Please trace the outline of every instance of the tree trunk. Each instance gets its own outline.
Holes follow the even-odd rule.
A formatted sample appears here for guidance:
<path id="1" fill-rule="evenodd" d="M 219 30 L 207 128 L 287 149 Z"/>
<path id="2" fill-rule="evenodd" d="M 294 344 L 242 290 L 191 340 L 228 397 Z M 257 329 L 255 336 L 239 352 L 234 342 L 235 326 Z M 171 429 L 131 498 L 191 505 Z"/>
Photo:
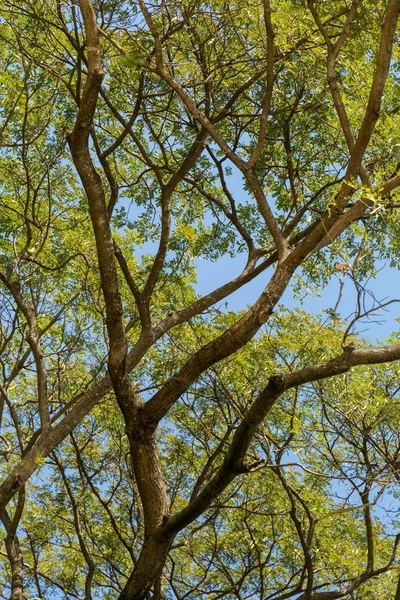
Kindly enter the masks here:
<path id="1" fill-rule="evenodd" d="M 159 532 L 155 531 L 151 536 L 146 539 L 137 564 L 118 600 L 144 600 L 156 580 L 161 574 L 173 537 L 166 534 L 165 531 Z"/>
<path id="2" fill-rule="evenodd" d="M 5 543 L 6 549 L 11 569 L 11 593 L 10 600 L 24 600 L 23 587 L 23 566 L 22 555 L 18 539 L 16 536 L 6 536 Z"/>

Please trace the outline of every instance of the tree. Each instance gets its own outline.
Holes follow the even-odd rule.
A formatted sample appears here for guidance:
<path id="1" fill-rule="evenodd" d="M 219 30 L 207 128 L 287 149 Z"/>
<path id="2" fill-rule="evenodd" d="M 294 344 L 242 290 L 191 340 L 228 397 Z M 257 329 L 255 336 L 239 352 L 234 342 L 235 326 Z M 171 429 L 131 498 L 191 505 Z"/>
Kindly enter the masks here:
<path id="1" fill-rule="evenodd" d="M 383 511 L 395 510 L 400 447 L 396 409 L 399 345 L 394 335 L 387 345 L 374 346 L 355 334 L 357 323 L 392 302 L 375 297 L 367 286 L 383 259 L 394 266 L 398 260 L 399 108 L 397 28 L 400 0 L 254 2 L 146 2 L 33 0 L 27 4 L 5 0 L 1 8 L 2 107 L 1 342 L 2 357 L 0 514 L 5 536 L 4 598 L 42 597 L 139 599 L 189 596 L 330 599 L 345 597 L 371 599 L 390 588 L 396 596 L 397 523 L 384 520 Z M 322 290 L 334 276 L 339 278 L 340 296 L 323 318 L 278 307 L 290 284 L 301 298 L 308 285 Z M 217 282 L 205 296 L 195 292 L 198 259 L 222 260 L 226 255 L 246 264 L 228 283 Z M 220 303 L 258 277 L 266 283 L 261 295 L 248 309 L 237 313 Z M 355 287 L 355 310 L 348 324 L 337 314 L 344 285 Z"/>

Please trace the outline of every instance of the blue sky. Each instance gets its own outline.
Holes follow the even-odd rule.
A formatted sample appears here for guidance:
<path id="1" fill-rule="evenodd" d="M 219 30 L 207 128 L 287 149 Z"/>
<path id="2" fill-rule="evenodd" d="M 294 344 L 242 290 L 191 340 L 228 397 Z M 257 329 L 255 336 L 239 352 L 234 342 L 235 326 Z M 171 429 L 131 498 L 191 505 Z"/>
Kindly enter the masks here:
<path id="1" fill-rule="evenodd" d="M 213 262 L 203 258 L 196 260 L 198 282 L 195 290 L 202 295 L 208 293 L 239 275 L 243 268 L 247 257 L 245 253 L 232 258 L 225 256 Z M 321 290 L 310 290 L 300 299 L 295 298 L 291 286 L 287 289 L 280 302 L 288 308 L 300 307 L 305 311 L 315 314 L 320 312 L 327 308 L 333 308 L 337 302 L 340 285 L 340 273 L 335 273 L 332 264 L 332 276 L 327 287 Z M 395 320 L 400 317 L 400 303 L 393 303 L 386 311 L 380 310 L 373 318 L 357 324 L 356 330 L 374 343 L 379 344 L 393 332 L 399 330 L 399 323 Z M 376 279 L 368 280 L 367 287 L 379 302 L 385 302 L 393 298 L 400 297 L 400 285 L 399 270 L 390 267 L 383 262 L 378 263 Z M 259 296 L 271 277 L 274 266 L 234 293 L 221 303 L 228 302 L 228 308 L 232 310 L 240 310 L 253 303 Z M 236 167 L 229 162 L 231 173 L 226 176 L 226 183 L 237 203 L 254 203 L 254 199 L 245 188 L 242 175 Z M 356 306 L 356 296 L 354 284 L 349 276 L 345 276 L 343 290 L 338 312 L 342 318 L 351 320 Z M 274 209 L 274 198 L 267 196 L 273 211 Z M 342 262 L 343 258 L 338 257 L 338 263 Z M 370 301 L 368 307 L 372 305 Z"/>
<path id="2" fill-rule="evenodd" d="M 196 288 L 198 293 L 205 294 L 237 276 L 242 270 L 246 257 L 243 255 L 235 258 L 225 257 L 214 262 L 203 259 L 198 261 L 198 282 Z M 340 285 L 340 275 L 334 272 L 327 287 L 317 293 L 309 293 L 303 297 L 301 302 L 295 299 L 292 288 L 288 287 L 280 302 L 289 308 L 299 307 L 308 312 L 315 314 L 326 308 L 333 308 L 337 301 Z M 400 303 L 390 305 L 387 311 L 380 310 L 369 322 L 365 321 L 358 324 L 357 331 L 377 344 L 399 328 L 399 324 L 395 319 L 400 317 Z M 397 288 L 399 291 L 398 295 L 400 299 L 399 270 L 390 268 L 383 263 L 376 279 L 368 281 L 368 287 L 379 301 L 384 301 L 396 297 Z M 228 308 L 232 310 L 240 310 L 253 303 L 260 294 L 271 276 L 272 269 L 263 273 L 227 298 Z M 355 289 L 350 277 L 345 275 L 344 279 L 343 294 L 339 308 L 339 312 L 342 318 L 349 319 L 354 312 L 355 304 Z"/>

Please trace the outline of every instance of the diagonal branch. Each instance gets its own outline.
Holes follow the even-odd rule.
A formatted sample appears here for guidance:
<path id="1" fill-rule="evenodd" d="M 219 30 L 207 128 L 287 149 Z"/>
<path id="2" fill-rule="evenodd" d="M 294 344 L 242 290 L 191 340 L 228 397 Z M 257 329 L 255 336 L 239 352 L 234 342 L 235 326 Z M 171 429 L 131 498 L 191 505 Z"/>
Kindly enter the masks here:
<path id="1" fill-rule="evenodd" d="M 247 451 L 255 433 L 281 395 L 289 389 L 315 381 L 335 376 L 346 372 L 355 366 L 377 364 L 395 361 L 400 359 L 400 345 L 387 346 L 389 347 L 357 349 L 351 345 L 344 348 L 342 354 L 326 362 L 310 366 L 295 372 L 272 376 L 268 384 L 249 408 L 233 437 L 222 464 L 215 475 L 197 496 L 183 509 L 169 518 L 165 526 L 167 530 L 176 533 L 189 524 L 209 507 L 212 502 L 238 474 L 248 471 L 244 462 Z"/>

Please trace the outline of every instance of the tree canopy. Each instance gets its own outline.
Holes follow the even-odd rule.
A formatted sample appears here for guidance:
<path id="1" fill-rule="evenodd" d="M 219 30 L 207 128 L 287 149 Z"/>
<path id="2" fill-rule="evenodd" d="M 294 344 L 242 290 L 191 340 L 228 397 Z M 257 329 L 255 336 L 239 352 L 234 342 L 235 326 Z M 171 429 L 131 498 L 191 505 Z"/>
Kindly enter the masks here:
<path id="1" fill-rule="evenodd" d="M 165 0 L 129 2 L 122 0 L 4 0 L 0 7 L 0 214 L 0 517 L 4 541 L 0 551 L 0 598 L 15 600 L 259 599 L 272 600 L 400 599 L 400 509 L 399 332 L 371 343 L 360 322 L 377 319 L 397 301 L 395 285 L 392 298 L 382 298 L 370 284 L 384 264 L 394 278 L 400 255 L 400 91 L 399 0 Z M 322 313 L 308 314 L 300 302 L 310 294 L 330 291 L 335 280 L 335 293 Z M 247 299 L 253 281 L 262 282 L 262 294 L 243 310 L 233 310 L 230 296 L 238 290 Z M 219 263 L 227 276 L 222 280 L 210 276 L 207 285 L 197 286 L 198 265 Z M 350 316 L 341 313 L 344 291 L 351 288 L 354 304 Z M 294 294 L 298 307 L 285 299 Z"/>

